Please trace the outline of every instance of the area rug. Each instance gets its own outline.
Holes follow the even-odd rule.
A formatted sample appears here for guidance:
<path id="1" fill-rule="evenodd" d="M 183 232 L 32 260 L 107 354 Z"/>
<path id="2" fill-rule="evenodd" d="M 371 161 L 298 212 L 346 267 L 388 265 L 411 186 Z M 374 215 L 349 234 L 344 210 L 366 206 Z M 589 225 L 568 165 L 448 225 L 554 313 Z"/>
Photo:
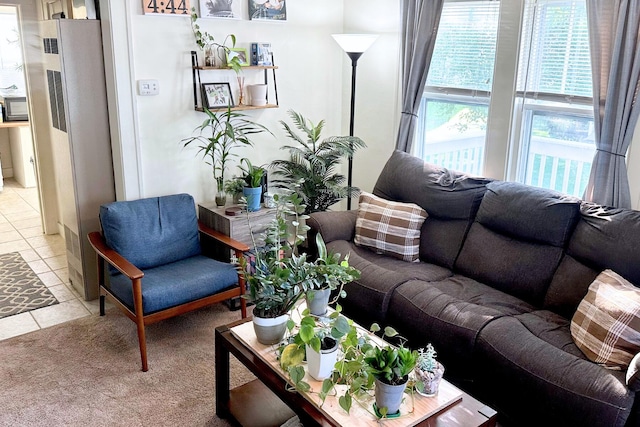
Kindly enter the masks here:
<path id="1" fill-rule="evenodd" d="M 57 300 L 33 271 L 18 252 L 14 252 L 0 255 L 0 318 L 17 314 L 43 307 L 58 304 Z"/>
<path id="2" fill-rule="evenodd" d="M 105 317 L 95 315 L 54 326 L 0 342 L 0 426 L 229 426 L 227 422 L 215 416 L 214 327 L 240 319 L 240 313 L 220 304 L 147 326 L 147 345 L 149 361 L 149 372 L 142 372 L 135 324 L 115 308 L 108 309 Z M 231 356 L 231 385 L 235 387 L 254 379 L 253 375 Z"/>

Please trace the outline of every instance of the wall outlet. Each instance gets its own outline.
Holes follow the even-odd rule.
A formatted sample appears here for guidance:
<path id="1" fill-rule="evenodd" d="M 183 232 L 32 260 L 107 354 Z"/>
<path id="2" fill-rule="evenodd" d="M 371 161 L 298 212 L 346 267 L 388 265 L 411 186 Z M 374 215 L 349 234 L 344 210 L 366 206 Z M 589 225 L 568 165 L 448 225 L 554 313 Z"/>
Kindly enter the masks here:
<path id="1" fill-rule="evenodd" d="M 159 94 L 159 84 L 158 80 L 151 79 L 149 80 L 138 80 L 137 83 L 138 94 L 141 96 L 154 96 Z"/>

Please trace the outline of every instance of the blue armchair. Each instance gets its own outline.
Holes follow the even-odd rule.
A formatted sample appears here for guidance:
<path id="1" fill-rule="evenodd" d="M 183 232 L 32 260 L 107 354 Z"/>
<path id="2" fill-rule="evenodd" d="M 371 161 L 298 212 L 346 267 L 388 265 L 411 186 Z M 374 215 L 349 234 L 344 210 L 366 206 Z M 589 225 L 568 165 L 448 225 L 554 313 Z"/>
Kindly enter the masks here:
<path id="1" fill-rule="evenodd" d="M 136 323 L 142 362 L 142 371 L 148 371 L 145 331 L 146 325 L 244 294 L 245 286 L 243 278 L 232 264 L 218 261 L 202 255 L 199 232 L 211 237 L 235 251 L 235 255 L 239 258 L 249 247 L 207 227 L 197 221 L 194 199 L 188 193 L 130 201 L 114 202 L 100 206 L 102 233 L 92 232 L 88 237 L 98 256 L 98 269 L 100 289 L 100 315 L 104 315 L 105 296 L 109 299 Z M 241 317 L 246 318 L 246 301 L 241 297 Z M 109 284 L 105 283 L 105 260 L 108 264 Z"/>

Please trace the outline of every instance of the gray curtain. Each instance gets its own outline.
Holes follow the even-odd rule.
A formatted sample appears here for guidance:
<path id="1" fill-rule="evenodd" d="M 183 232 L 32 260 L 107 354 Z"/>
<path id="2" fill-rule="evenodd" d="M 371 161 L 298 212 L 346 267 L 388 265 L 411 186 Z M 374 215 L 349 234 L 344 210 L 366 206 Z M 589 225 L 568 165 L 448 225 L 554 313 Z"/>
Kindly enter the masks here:
<path id="1" fill-rule="evenodd" d="M 403 65 L 402 90 L 402 110 L 396 149 L 410 153 L 413 141 L 417 118 L 417 114 L 420 104 L 435 44 L 436 37 L 444 0 L 403 0 L 402 5 L 402 61 Z"/>
<path id="2" fill-rule="evenodd" d="M 592 67 L 595 131 L 597 151 L 593 161 L 588 185 L 583 199 L 607 206 L 630 208 L 631 203 L 625 156 L 633 135 L 640 111 L 637 101 L 640 78 L 640 45 L 638 41 L 640 26 L 640 2 L 636 0 L 587 0 L 587 6 Z"/>

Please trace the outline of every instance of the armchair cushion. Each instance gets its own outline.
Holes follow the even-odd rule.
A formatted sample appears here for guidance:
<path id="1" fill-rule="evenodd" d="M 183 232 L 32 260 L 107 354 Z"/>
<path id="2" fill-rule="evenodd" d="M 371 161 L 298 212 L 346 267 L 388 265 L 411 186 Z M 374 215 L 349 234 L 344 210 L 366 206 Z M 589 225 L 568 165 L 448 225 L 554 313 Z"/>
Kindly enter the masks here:
<path id="1" fill-rule="evenodd" d="M 175 262 L 143 270 L 144 274 L 142 286 L 143 313 L 145 315 L 211 295 L 238 284 L 238 274 L 236 269 L 233 265 L 198 255 Z M 132 286 L 131 279 L 117 272 L 110 279 L 110 287 L 112 292 L 133 311 L 134 310 Z"/>
<path id="2" fill-rule="evenodd" d="M 103 232 L 107 245 L 123 256 L 137 267 L 144 270 L 198 255 L 201 253 L 194 199 L 187 193 L 167 196 L 149 198 L 132 201 L 108 203 L 100 207 L 100 216 Z"/>

